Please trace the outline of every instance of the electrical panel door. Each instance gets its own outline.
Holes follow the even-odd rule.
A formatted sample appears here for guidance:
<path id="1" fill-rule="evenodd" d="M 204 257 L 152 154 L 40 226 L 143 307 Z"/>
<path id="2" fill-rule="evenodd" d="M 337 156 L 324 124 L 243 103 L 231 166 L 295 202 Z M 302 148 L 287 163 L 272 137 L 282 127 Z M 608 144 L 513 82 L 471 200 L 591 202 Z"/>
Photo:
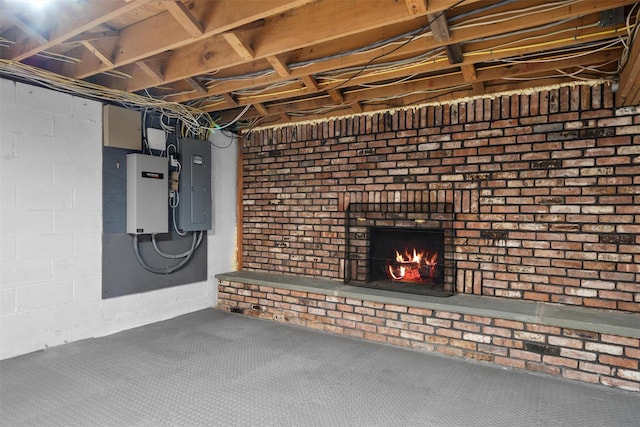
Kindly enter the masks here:
<path id="1" fill-rule="evenodd" d="M 127 154 L 127 234 L 145 234 L 168 233 L 168 165 L 167 158 L 136 154 Z"/>
<path id="2" fill-rule="evenodd" d="M 181 166 L 179 193 L 180 200 L 177 210 L 178 227 L 184 231 L 211 230 L 211 147 L 209 143 L 197 140 L 181 139 L 178 144 L 180 153 Z"/>

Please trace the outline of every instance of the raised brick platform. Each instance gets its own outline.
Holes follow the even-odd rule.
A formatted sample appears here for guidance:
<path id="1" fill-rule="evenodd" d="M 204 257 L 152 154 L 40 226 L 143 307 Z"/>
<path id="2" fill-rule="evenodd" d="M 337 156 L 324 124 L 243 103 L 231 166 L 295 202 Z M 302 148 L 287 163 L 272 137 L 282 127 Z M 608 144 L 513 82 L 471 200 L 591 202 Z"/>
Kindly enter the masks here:
<path id="1" fill-rule="evenodd" d="M 412 295 L 347 286 L 335 281 L 261 272 L 242 271 L 217 275 L 219 282 L 219 308 L 248 315 L 423 351 L 434 351 L 452 356 L 479 360 L 515 368 L 530 370 L 587 382 L 597 383 L 640 392 L 640 314 L 626 313 L 537 302 L 461 294 L 446 298 Z"/>

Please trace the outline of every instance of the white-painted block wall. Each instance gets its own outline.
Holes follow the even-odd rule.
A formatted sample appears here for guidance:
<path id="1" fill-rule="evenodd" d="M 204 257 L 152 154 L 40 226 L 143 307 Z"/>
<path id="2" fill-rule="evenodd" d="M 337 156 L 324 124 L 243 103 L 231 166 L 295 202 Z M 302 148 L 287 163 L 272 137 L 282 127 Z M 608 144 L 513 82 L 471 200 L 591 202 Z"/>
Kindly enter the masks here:
<path id="1" fill-rule="evenodd" d="M 208 234 L 209 260 L 207 281 L 105 300 L 101 299 L 102 165 L 102 108 L 101 103 L 0 78 L 0 359 L 6 358 L 85 338 L 101 336 L 213 306 L 217 303 L 216 274 L 234 269 L 236 221 L 236 142 L 220 134 L 214 137 L 214 144 L 228 149 L 212 147 L 213 177 L 214 229 Z"/>

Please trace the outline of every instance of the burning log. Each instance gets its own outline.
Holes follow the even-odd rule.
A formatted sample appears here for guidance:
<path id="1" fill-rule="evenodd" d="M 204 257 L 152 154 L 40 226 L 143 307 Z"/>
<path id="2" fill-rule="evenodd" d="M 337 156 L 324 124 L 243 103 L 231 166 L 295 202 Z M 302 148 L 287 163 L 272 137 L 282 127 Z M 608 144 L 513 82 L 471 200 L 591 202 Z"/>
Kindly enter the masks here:
<path id="1" fill-rule="evenodd" d="M 437 253 L 433 254 L 418 252 L 414 249 L 411 254 L 407 251 L 403 254 L 397 251 L 395 260 L 387 262 L 387 271 L 388 275 L 392 280 L 413 281 L 418 281 L 431 279 L 435 277 L 437 261 Z"/>

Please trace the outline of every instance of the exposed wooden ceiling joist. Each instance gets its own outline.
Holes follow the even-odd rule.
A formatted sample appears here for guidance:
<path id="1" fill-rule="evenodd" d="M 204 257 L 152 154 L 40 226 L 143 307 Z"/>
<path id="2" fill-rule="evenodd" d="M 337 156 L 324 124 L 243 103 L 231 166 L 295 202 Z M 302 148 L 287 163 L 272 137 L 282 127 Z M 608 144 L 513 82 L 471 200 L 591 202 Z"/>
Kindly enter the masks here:
<path id="1" fill-rule="evenodd" d="M 221 123 L 239 118 L 238 124 L 290 122 L 309 118 L 374 111 L 429 100 L 446 100 L 458 96 L 484 95 L 508 88 L 532 88 L 543 84 L 574 81 L 579 78 L 619 79 L 618 105 L 640 104 L 640 48 L 627 37 L 636 24 L 636 14 L 632 12 L 633 0 L 529 0 L 525 2 L 502 0 L 178 0 L 167 1 L 85 0 L 79 5 L 65 2 L 45 13 L 36 14 L 23 5 L 0 0 L 0 60 L 16 59 L 63 76 L 80 79 L 109 88 L 152 95 L 171 102 L 180 102 L 212 112 Z M 622 11 L 626 19 L 602 19 L 602 12 L 612 9 Z M 621 74 L 617 68 L 617 61 L 624 56 L 629 58 Z"/>

